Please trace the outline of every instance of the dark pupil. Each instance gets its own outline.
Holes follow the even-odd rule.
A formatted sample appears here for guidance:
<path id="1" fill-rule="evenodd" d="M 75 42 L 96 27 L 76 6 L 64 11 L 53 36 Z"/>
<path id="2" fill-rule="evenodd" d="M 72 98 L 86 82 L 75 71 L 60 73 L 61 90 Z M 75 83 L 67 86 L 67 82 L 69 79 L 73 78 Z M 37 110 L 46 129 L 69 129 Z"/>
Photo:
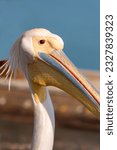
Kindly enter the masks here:
<path id="1" fill-rule="evenodd" d="M 40 44 L 44 44 L 45 42 L 45 40 L 40 40 Z"/>

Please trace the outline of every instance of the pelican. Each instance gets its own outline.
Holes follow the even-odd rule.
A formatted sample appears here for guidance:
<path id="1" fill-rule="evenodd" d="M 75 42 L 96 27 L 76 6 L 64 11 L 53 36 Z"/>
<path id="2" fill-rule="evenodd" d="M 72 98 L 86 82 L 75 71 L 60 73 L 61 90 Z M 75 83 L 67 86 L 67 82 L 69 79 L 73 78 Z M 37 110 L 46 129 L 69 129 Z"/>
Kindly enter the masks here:
<path id="1" fill-rule="evenodd" d="M 6 72 L 6 78 L 9 78 L 9 87 L 12 76 L 14 76 L 19 68 L 23 72 L 28 82 L 30 89 L 34 106 L 34 124 L 32 144 L 31 150 L 52 150 L 53 148 L 54 137 L 55 123 L 54 110 L 52 102 L 48 91 L 47 86 L 54 86 L 59 88 L 63 90 L 78 100 L 90 110 L 95 116 L 99 118 L 100 111 L 99 106 L 99 94 L 91 84 L 80 74 L 78 70 L 67 57 L 63 51 L 64 43 L 61 37 L 45 29 L 41 28 L 35 28 L 37 29 L 32 29 L 23 33 L 16 41 L 10 51 L 10 55 L 7 61 L 0 69 L 2 69 L 1 75 Z"/>

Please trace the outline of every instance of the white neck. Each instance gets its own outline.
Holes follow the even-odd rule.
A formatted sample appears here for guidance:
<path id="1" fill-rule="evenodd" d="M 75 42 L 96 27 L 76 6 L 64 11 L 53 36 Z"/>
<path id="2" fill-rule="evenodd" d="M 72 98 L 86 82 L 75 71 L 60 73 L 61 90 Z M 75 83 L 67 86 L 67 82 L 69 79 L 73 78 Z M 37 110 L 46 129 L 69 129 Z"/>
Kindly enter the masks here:
<path id="1" fill-rule="evenodd" d="M 43 103 L 39 102 L 37 105 L 34 101 L 34 128 L 33 135 L 32 150 L 52 150 L 53 148 L 54 137 L 55 121 L 54 115 L 53 104 L 52 104 L 47 88 L 46 91 L 46 99 Z"/>

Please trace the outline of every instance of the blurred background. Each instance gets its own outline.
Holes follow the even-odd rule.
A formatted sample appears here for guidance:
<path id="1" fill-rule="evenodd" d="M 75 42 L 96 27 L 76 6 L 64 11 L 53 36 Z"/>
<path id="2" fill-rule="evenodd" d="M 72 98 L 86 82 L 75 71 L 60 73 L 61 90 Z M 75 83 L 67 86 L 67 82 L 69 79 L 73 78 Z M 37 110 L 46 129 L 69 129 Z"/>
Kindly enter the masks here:
<path id="1" fill-rule="evenodd" d="M 65 46 L 64 50 L 67 55 L 78 68 L 80 68 L 82 73 L 94 84 L 97 89 L 99 89 L 99 55 L 100 43 L 99 34 L 100 28 L 99 15 L 100 5 L 99 0 L 71 0 L 13 0 L 0 0 L 0 60 L 8 58 L 10 48 L 19 35 L 23 32 L 32 28 L 38 28 L 36 27 L 46 28 L 51 31 L 61 36 L 65 42 Z M 18 78 L 18 79 L 13 82 L 12 81 L 11 92 L 8 92 L 7 83 L 2 79 L 0 79 L 0 150 L 12 149 L 13 150 L 21 150 L 30 149 L 30 145 L 31 141 L 33 124 L 33 110 L 30 93 L 29 94 L 28 86 L 21 73 Z M 54 104 L 56 116 L 56 129 L 55 142 L 54 149 L 59 150 L 69 149 L 70 150 L 99 150 L 99 121 L 86 109 L 79 103 L 70 99 L 74 99 L 62 91 L 54 88 L 49 88 L 51 95 Z M 70 104 L 70 110 L 68 108 Z"/>

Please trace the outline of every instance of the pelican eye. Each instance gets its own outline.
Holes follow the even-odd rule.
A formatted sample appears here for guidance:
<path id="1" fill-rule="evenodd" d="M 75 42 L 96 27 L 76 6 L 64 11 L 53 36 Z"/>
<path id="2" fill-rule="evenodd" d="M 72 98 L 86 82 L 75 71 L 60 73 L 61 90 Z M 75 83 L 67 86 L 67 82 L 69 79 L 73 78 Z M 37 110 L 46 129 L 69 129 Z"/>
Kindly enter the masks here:
<path id="1" fill-rule="evenodd" d="M 43 39 L 39 41 L 40 44 L 44 44 L 45 42 L 45 40 Z"/>

